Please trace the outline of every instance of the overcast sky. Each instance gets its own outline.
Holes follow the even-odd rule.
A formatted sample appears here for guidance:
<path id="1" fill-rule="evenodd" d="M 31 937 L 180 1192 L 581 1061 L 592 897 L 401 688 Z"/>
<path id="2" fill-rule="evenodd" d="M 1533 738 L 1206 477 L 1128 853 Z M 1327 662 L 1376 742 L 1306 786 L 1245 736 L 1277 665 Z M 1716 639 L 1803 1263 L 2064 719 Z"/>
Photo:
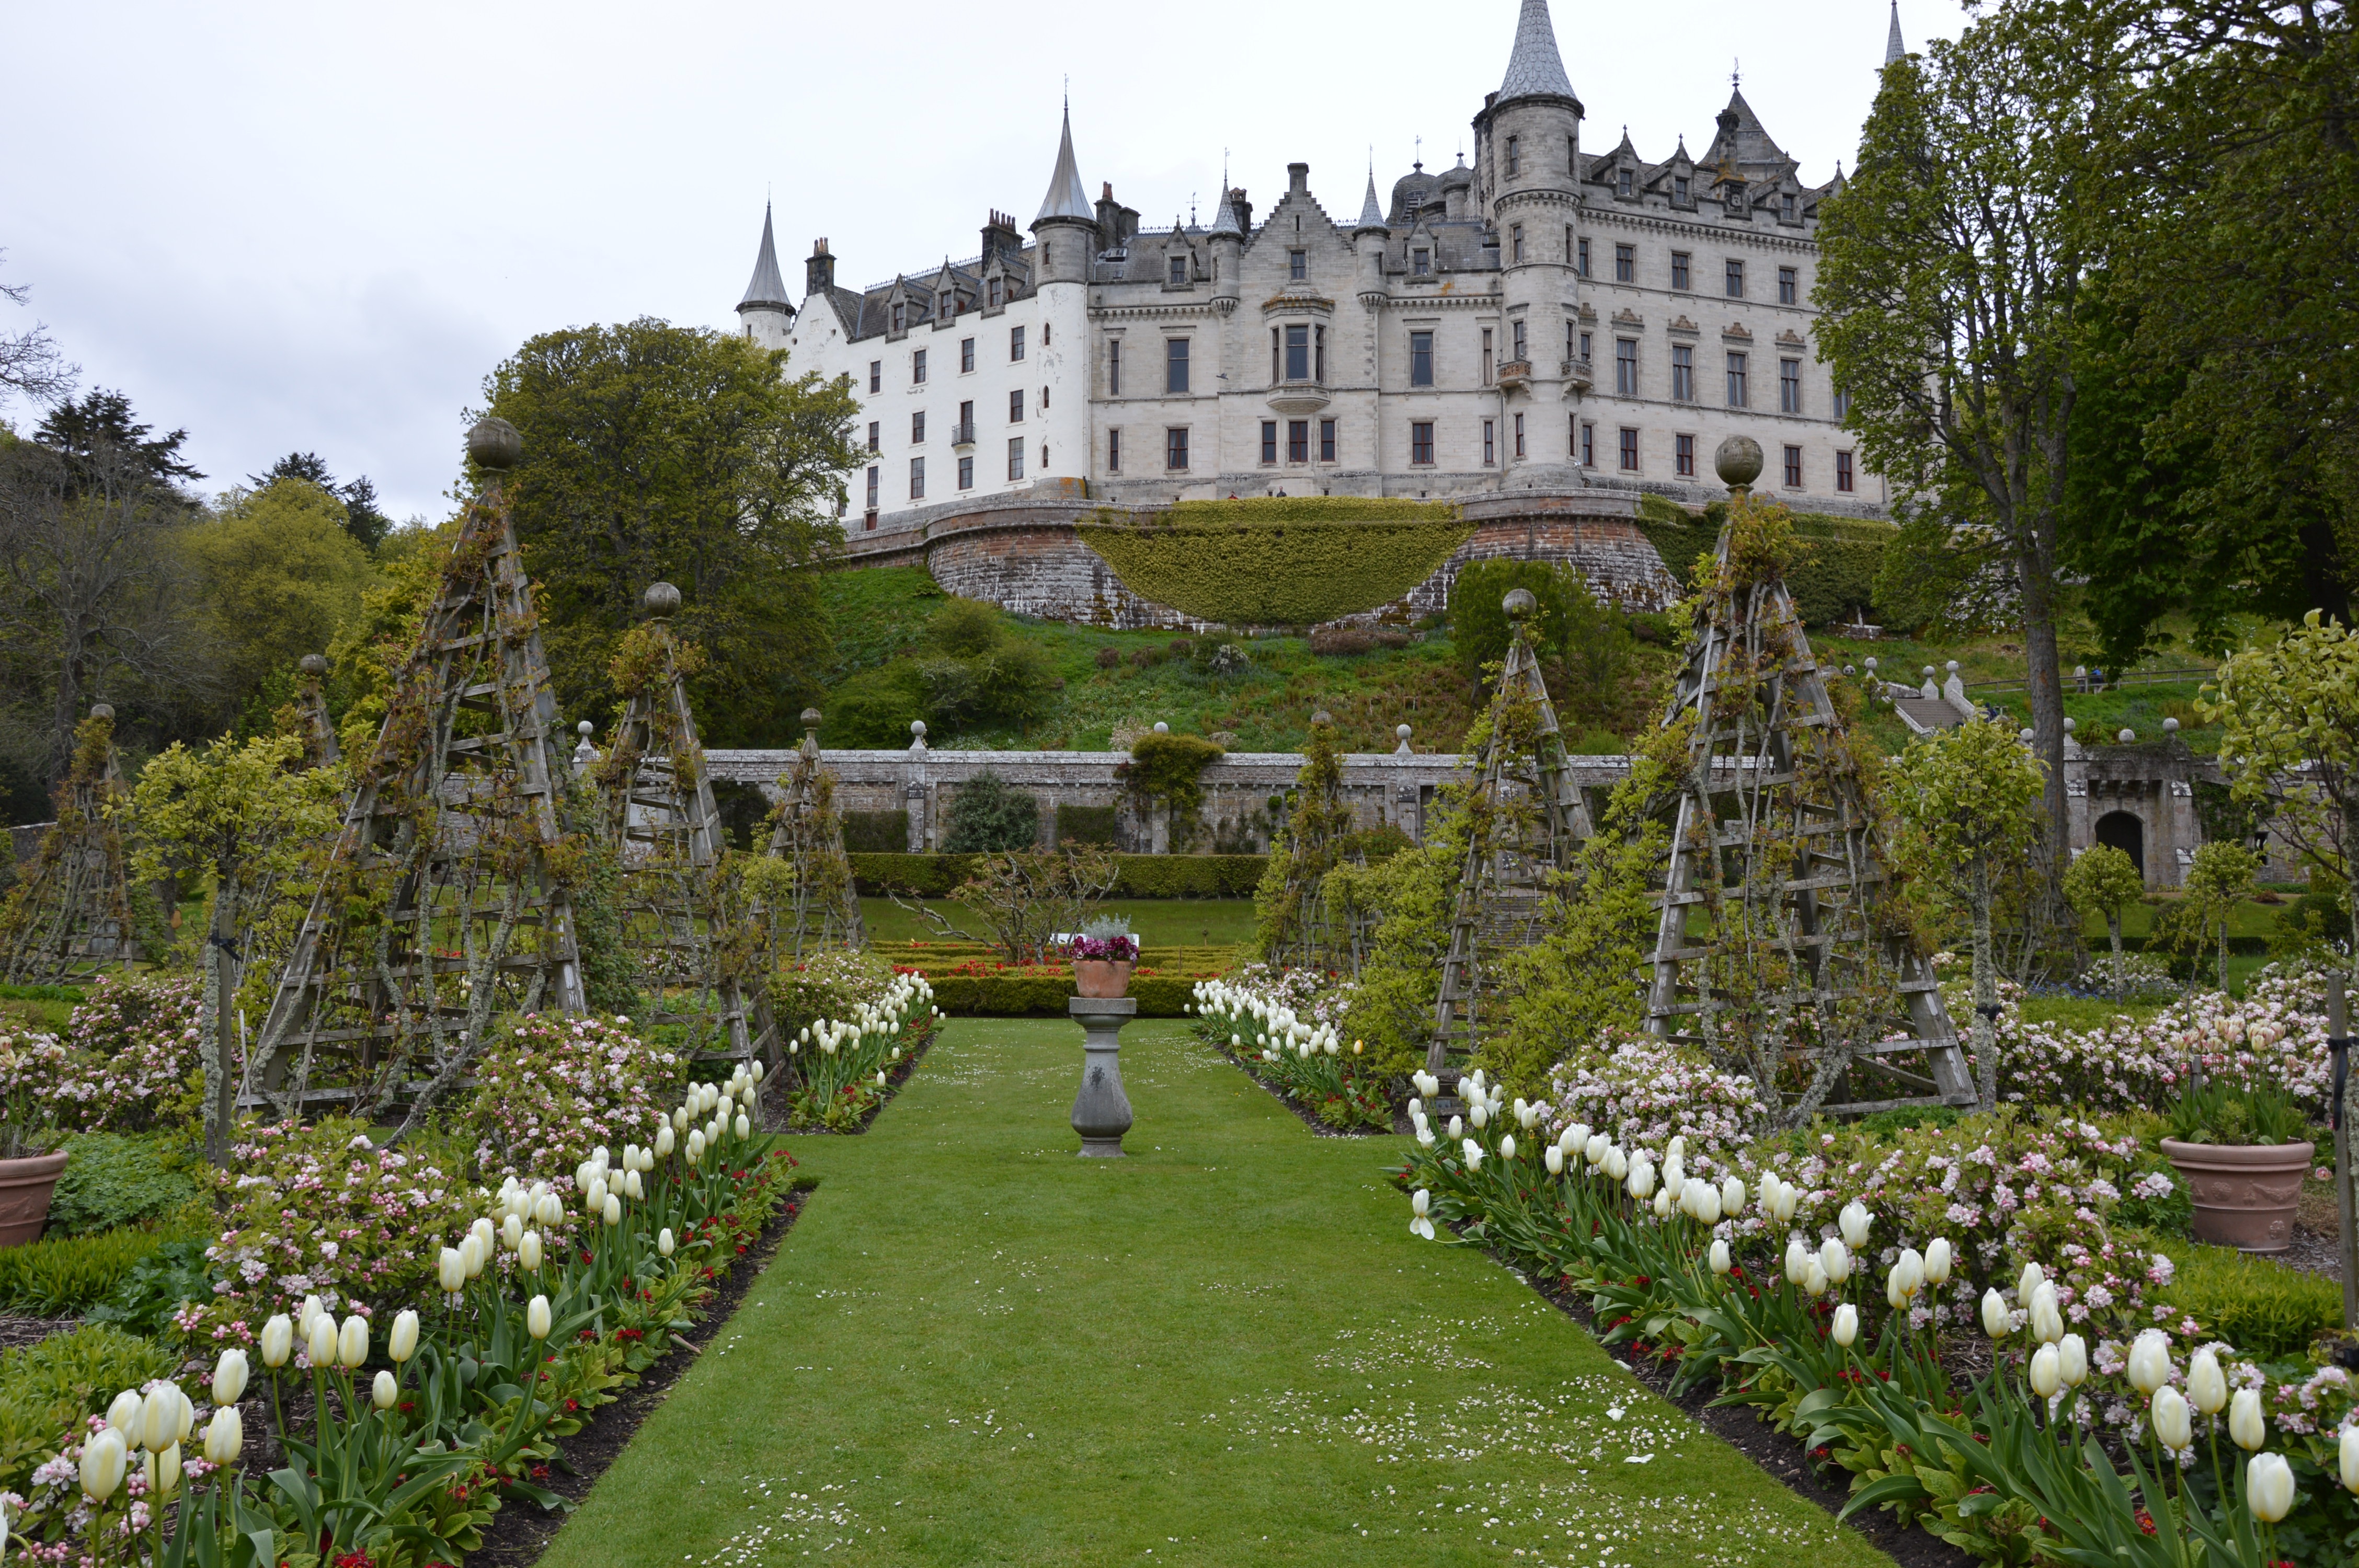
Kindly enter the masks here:
<path id="1" fill-rule="evenodd" d="M 852 287 L 975 254 L 988 208 L 1030 222 L 1046 190 L 1067 80 L 1081 173 L 1160 225 L 1210 202 L 1223 165 L 1265 210 L 1298 159 L 1330 211 L 1355 215 L 1372 148 L 1380 189 L 1408 169 L 1419 136 L 1428 167 L 1448 167 L 1506 63 L 1518 0 L 1276 5 L 1261 0 L 1151 5 L 473 5 L 15 4 L 6 9 L 8 157 L 0 160 L 0 280 L 33 287 L 30 309 L 0 305 L 0 331 L 44 320 L 90 386 L 119 387 L 159 430 L 185 426 L 208 489 L 237 481 L 292 449 L 316 450 L 340 477 L 371 474 L 394 516 L 442 516 L 468 407 L 489 371 L 532 332 L 642 315 L 730 328 L 754 260 L 766 193 L 776 197 L 782 269 L 798 297 L 812 237 L 828 236 Z M 1625 123 L 1642 157 L 1705 149 L 1737 61 L 1745 95 L 1812 184 L 1850 165 L 1884 53 L 1887 0 L 1658 0 L 1648 5 L 1558 0 L 1554 20 L 1593 152 L 1614 146 Z M 1909 47 L 1962 25 L 1953 0 L 1901 0 Z M 21 430 L 35 417 L 19 403 L 0 409 Z"/>

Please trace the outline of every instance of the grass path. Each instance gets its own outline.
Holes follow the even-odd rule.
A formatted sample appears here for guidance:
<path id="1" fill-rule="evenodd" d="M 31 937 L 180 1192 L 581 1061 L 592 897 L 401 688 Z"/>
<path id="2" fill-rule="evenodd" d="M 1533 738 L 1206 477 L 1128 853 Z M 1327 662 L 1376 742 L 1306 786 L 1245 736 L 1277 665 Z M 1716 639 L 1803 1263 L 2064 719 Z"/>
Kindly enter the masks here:
<path id="1" fill-rule="evenodd" d="M 1889 1561 L 1648 1394 L 1584 1334 L 1482 1255 L 1411 1238 L 1406 1204 L 1376 1174 L 1390 1142 L 1320 1139 L 1173 1022 L 1141 1022 L 1125 1033 L 1124 1076 L 1138 1118 L 1124 1162 L 1080 1161 L 1067 1120 L 1080 1067 L 1079 1030 L 1063 1021 L 958 1021 L 866 1136 L 796 1141 L 821 1186 L 745 1305 L 649 1421 L 542 1558 L 543 1568 L 832 1562 L 901 1564 L 1603 1564 L 1873 1563 Z"/>

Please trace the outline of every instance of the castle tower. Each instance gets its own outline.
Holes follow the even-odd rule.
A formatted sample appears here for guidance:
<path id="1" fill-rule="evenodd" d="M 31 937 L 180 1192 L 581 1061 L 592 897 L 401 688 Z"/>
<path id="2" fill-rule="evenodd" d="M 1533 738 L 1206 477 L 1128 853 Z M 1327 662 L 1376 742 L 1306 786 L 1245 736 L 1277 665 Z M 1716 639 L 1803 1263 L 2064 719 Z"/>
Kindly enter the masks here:
<path id="1" fill-rule="evenodd" d="M 1897 0 L 1892 0 L 1885 60 L 1886 66 L 1905 58 L 1906 52 L 1897 15 Z"/>
<path id="2" fill-rule="evenodd" d="M 1040 305 L 1038 358 L 1042 400 L 1030 472 L 1043 479 L 1070 478 L 1078 483 L 1090 470 L 1089 353 L 1086 297 L 1091 267 L 1098 247 L 1099 220 L 1077 169 L 1068 105 L 1063 116 L 1059 151 L 1046 197 L 1031 226 L 1036 240 L 1033 282 Z"/>
<path id="3" fill-rule="evenodd" d="M 1583 112 L 1561 61 L 1546 0 L 1523 0 L 1515 42 L 1501 87 L 1473 121 L 1477 142 L 1476 191 L 1495 229 L 1501 266 L 1502 318 L 1497 352 L 1502 399 L 1504 460 L 1509 470 L 1543 461 L 1562 462 L 1562 399 L 1568 395 L 1566 303 L 1577 298 L 1574 233 L 1580 205 L 1579 129 Z"/>
<path id="4" fill-rule="evenodd" d="M 1215 219 L 1206 236 L 1212 261 L 1212 293 L 1215 305 L 1225 313 L 1234 309 L 1240 295 L 1241 257 L 1245 236 L 1229 190 L 1224 187 L 1217 198 Z"/>
<path id="5" fill-rule="evenodd" d="M 765 218 L 756 262 L 745 294 L 736 307 L 746 337 L 766 350 L 784 349 L 793 317 L 793 306 L 788 295 L 777 256 L 770 205 L 766 201 Z"/>

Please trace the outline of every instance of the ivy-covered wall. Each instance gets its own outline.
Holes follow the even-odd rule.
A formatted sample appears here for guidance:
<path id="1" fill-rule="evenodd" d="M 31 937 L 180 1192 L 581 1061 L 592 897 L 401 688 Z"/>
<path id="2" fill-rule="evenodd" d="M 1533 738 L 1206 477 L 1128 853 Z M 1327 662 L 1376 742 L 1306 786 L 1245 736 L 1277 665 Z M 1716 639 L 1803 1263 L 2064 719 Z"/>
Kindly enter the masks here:
<path id="1" fill-rule="evenodd" d="M 1897 539 L 1898 530 L 1888 523 L 1797 513 L 1792 519 L 1806 553 L 1786 579 L 1806 626 L 1848 622 L 1863 607 L 1873 616 L 1880 615 L 1875 590 L 1886 547 Z M 1638 524 L 1684 591 L 1691 590 L 1696 558 L 1714 547 L 1725 507 L 1716 502 L 1699 518 L 1662 497 L 1647 495 L 1640 503 Z"/>

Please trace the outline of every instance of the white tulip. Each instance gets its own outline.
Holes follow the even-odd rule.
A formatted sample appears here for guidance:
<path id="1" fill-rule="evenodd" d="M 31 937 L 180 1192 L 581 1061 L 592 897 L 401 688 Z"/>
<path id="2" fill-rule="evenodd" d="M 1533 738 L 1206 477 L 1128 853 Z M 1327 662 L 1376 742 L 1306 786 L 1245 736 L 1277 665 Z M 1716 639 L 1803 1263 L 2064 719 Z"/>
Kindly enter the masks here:
<path id="1" fill-rule="evenodd" d="M 1840 1285 L 1848 1279 L 1851 1270 L 1851 1259 L 1849 1250 L 1842 1240 L 1836 1238 L 1827 1238 L 1819 1249 L 1820 1261 L 1828 1280 L 1832 1283 Z"/>
<path id="2" fill-rule="evenodd" d="M 240 1399 L 248 1382 L 250 1371 L 245 1352 L 240 1348 L 230 1348 L 223 1351 L 218 1359 L 212 1384 L 212 1398 L 217 1406 L 234 1405 Z"/>
<path id="3" fill-rule="evenodd" d="M 348 1370 L 356 1368 L 364 1363 L 368 1355 L 369 1327 L 367 1321 L 354 1314 L 345 1319 L 339 1332 L 337 1359 L 342 1367 Z"/>
<path id="4" fill-rule="evenodd" d="M 603 1217 L 605 1223 L 609 1227 L 620 1225 L 623 1215 L 623 1206 L 619 1195 L 609 1195 L 605 1201 Z"/>
<path id="5" fill-rule="evenodd" d="M 658 1125 L 652 1153 L 658 1158 L 669 1158 L 676 1145 L 675 1134 L 669 1121 Z"/>
<path id="6" fill-rule="evenodd" d="M 1929 1284 L 1939 1286 L 1946 1283 L 1951 1272 L 1953 1255 L 1951 1244 L 1946 1238 L 1937 1238 L 1928 1245 L 1924 1256 L 1924 1279 Z"/>
<path id="7" fill-rule="evenodd" d="M 607 1185 L 603 1177 L 594 1176 L 585 1187 L 583 1206 L 585 1215 L 594 1217 L 603 1211 L 608 1190 Z"/>
<path id="8" fill-rule="evenodd" d="M 536 1271 L 541 1267 L 543 1246 L 540 1235 L 537 1230 L 527 1230 L 523 1233 L 517 1250 L 519 1267 L 527 1271 Z"/>
<path id="9" fill-rule="evenodd" d="M 501 1228 L 501 1238 L 507 1250 L 513 1252 L 518 1248 L 525 1223 L 518 1215 L 512 1211 L 504 1217 Z"/>
<path id="10" fill-rule="evenodd" d="M 217 1409 L 206 1430 L 203 1444 L 203 1455 L 209 1463 L 218 1466 L 234 1464 L 242 1449 L 242 1418 L 236 1407 L 233 1405 Z"/>
<path id="11" fill-rule="evenodd" d="M 2060 1358 L 2056 1345 L 2043 1343 L 2032 1357 L 2028 1370 L 2028 1379 L 2034 1393 L 2043 1400 L 2051 1399 L 2062 1387 Z"/>
<path id="12" fill-rule="evenodd" d="M 296 1316 L 296 1326 L 300 1335 L 308 1341 L 314 1321 L 325 1309 L 320 1296 L 311 1294 L 305 1297 Z"/>
<path id="13" fill-rule="evenodd" d="M 1643 1201 L 1648 1198 L 1656 1189 L 1656 1170 L 1650 1160 L 1642 1152 L 1631 1162 L 1626 1181 L 1626 1190 L 1633 1198 Z"/>
<path id="14" fill-rule="evenodd" d="M 129 1450 L 121 1430 L 112 1425 L 86 1442 L 80 1463 L 80 1479 L 85 1495 L 94 1503 L 103 1504 L 120 1486 L 128 1465 Z"/>
<path id="15" fill-rule="evenodd" d="M 1630 1169 L 1630 1162 L 1625 1152 L 1617 1146 L 1607 1149 L 1602 1166 L 1608 1179 L 1618 1183 L 1624 1180 Z"/>
<path id="16" fill-rule="evenodd" d="M 1516 1148 L 1516 1141 L 1513 1134 L 1506 1134 L 1501 1138 L 1499 1152 L 1502 1159 L 1511 1161 L 1515 1158 Z"/>
<path id="17" fill-rule="evenodd" d="M 291 1319 L 286 1314 L 275 1314 L 266 1321 L 259 1339 L 259 1349 L 262 1361 L 266 1368 L 275 1369 L 284 1366 L 291 1355 L 294 1328 Z"/>
<path id="18" fill-rule="evenodd" d="M 1815 1256 L 1798 1237 L 1790 1239 L 1784 1259 L 1785 1276 L 1789 1283 L 1800 1284 L 1806 1277 L 1809 1266 Z"/>
<path id="19" fill-rule="evenodd" d="M 1706 1182 L 1691 1179 L 1690 1187 L 1695 1193 L 1694 1217 L 1706 1227 L 1716 1225 L 1722 1217 L 1722 1203 L 1719 1190 Z"/>
<path id="20" fill-rule="evenodd" d="M 421 1322 L 416 1310 L 405 1309 L 397 1314 L 387 1339 L 388 1357 L 397 1365 L 404 1365 L 416 1353 Z"/>
<path id="21" fill-rule="evenodd" d="M 2046 1277 L 2038 1263 L 2034 1261 L 2026 1264 L 2019 1277 L 2017 1287 L 2017 1299 L 2019 1303 L 2027 1303 L 2032 1294 Z"/>
<path id="22" fill-rule="evenodd" d="M 1673 1210 L 1670 1189 L 1659 1187 L 1656 1191 L 1650 1206 L 1657 1221 L 1667 1221 Z"/>
<path id="23" fill-rule="evenodd" d="M 1430 1194 L 1429 1189 L 1421 1187 L 1412 1192 L 1411 1198 L 1413 1212 L 1419 1217 L 1424 1217 L 1429 1215 L 1430 1204 Z"/>
<path id="24" fill-rule="evenodd" d="M 2236 1390 L 2230 1403 L 2228 1425 L 2231 1437 L 2239 1446 L 2250 1452 L 2260 1448 L 2267 1440 L 2267 1423 L 2257 1390 L 2249 1388 Z"/>
<path id="25" fill-rule="evenodd" d="M 527 1334 L 536 1341 L 545 1340 L 552 1330 L 550 1304 L 545 1294 L 536 1294 L 527 1305 Z"/>
<path id="26" fill-rule="evenodd" d="M 644 1195 L 644 1188 L 639 1171 L 635 1168 L 625 1173 L 623 1195 L 633 1201 L 642 1200 Z"/>
<path id="27" fill-rule="evenodd" d="M 1549 1173 L 1553 1176 L 1562 1174 L 1564 1168 L 1564 1150 L 1552 1142 L 1543 1148 L 1543 1163 Z"/>
<path id="28" fill-rule="evenodd" d="M 1720 1190 L 1720 1202 L 1723 1212 L 1731 1218 L 1740 1216 L 1745 1208 L 1747 1195 L 1745 1182 L 1732 1174 L 1722 1184 Z"/>
<path id="29" fill-rule="evenodd" d="M 1467 1114 L 1473 1127 L 1478 1130 L 1483 1130 L 1487 1124 L 1490 1119 L 1490 1113 L 1487 1102 L 1477 1098 L 1471 1106 Z"/>
<path id="30" fill-rule="evenodd" d="M 1612 1148 L 1611 1141 L 1604 1132 L 1594 1132 L 1587 1141 L 1583 1147 L 1584 1159 L 1592 1166 L 1601 1165 L 1605 1160 Z"/>
<path id="31" fill-rule="evenodd" d="M 316 1369 L 324 1370 L 335 1364 L 340 1337 L 337 1324 L 332 1315 L 324 1313 L 314 1318 L 307 1345 L 307 1352 L 310 1366 Z"/>
<path id="32" fill-rule="evenodd" d="M 2034 1338 L 2043 1344 L 2052 1344 L 2062 1337 L 2064 1327 L 2058 1303 L 2056 1291 L 2052 1282 L 2043 1280 L 2034 1292 L 2030 1307 L 2029 1322 Z"/>
<path id="33" fill-rule="evenodd" d="M 1471 1138 L 1463 1140 L 1462 1147 L 1465 1167 L 1470 1173 L 1480 1168 L 1484 1156 L 1484 1152 L 1478 1143 Z"/>
<path id="34" fill-rule="evenodd" d="M 179 1390 L 171 1387 L 158 1387 L 150 1390 L 144 1400 L 140 1423 L 136 1434 L 139 1444 L 151 1453 L 159 1452 L 177 1440 L 179 1421 Z M 135 1434 L 126 1428 L 126 1440 Z"/>
<path id="35" fill-rule="evenodd" d="M 1864 1205 L 1855 1199 L 1843 1208 L 1839 1217 L 1839 1227 L 1847 1246 L 1855 1250 L 1866 1247 L 1871 1228 L 1871 1217 Z"/>
<path id="36" fill-rule="evenodd" d="M 1730 1271 L 1733 1262 L 1726 1239 L 1715 1238 L 1709 1249 L 1708 1257 L 1709 1266 L 1713 1273 L 1724 1275 Z"/>
<path id="37" fill-rule="evenodd" d="M 1995 1288 L 1986 1290 L 1981 1303 L 1981 1317 L 1986 1335 L 1995 1339 L 2005 1337 L 2010 1328 L 2009 1313 L 2003 1297 Z"/>
<path id="38" fill-rule="evenodd" d="M 2087 1378 L 2088 1365 L 2085 1343 L 2079 1333 L 2067 1333 L 2058 1344 L 2060 1377 L 2065 1388 L 2077 1388 Z"/>
<path id="39" fill-rule="evenodd" d="M 2151 1396 L 2168 1381 L 2169 1368 L 2167 1336 L 2159 1330 L 2150 1328 L 2142 1332 L 2133 1343 L 2127 1359 L 2126 1373 L 2131 1383 L 2142 1393 Z"/>
<path id="40" fill-rule="evenodd" d="M 462 1261 L 462 1268 L 466 1279 L 471 1281 L 479 1277 L 484 1266 L 486 1250 L 481 1237 L 471 1230 L 461 1238 L 457 1250 Z"/>
<path id="41" fill-rule="evenodd" d="M 398 1386 L 393 1372 L 381 1370 L 376 1373 L 372 1385 L 372 1402 L 378 1411 L 391 1410 L 398 1399 Z"/>
<path id="42" fill-rule="evenodd" d="M 734 1119 L 733 1130 L 735 1137 L 742 1141 L 750 1137 L 751 1126 L 749 1117 L 741 1111 Z M 880 1072 L 878 1076 L 881 1087 L 884 1074 Z"/>
<path id="43" fill-rule="evenodd" d="M 2255 1519 L 2271 1525 L 2282 1521 L 2290 1510 L 2295 1498 L 2295 1478 L 2288 1463 L 2281 1454 L 2259 1454 L 2247 1462 L 2246 1490 L 2248 1507 Z"/>
<path id="44" fill-rule="evenodd" d="M 660 1256 L 669 1258 L 673 1255 L 676 1244 L 673 1231 L 669 1227 L 664 1227 L 659 1232 L 658 1239 L 658 1249 Z"/>
<path id="45" fill-rule="evenodd" d="M 537 1215 L 538 1221 L 544 1229 L 554 1227 L 562 1221 L 564 1212 L 561 1201 L 554 1190 L 543 1195 L 539 1201 Z"/>
<path id="46" fill-rule="evenodd" d="M 2157 1440 L 2163 1447 L 2173 1452 L 2183 1450 L 2190 1445 L 2192 1436 L 2190 1408 L 2186 1400 L 2176 1389 L 2166 1387 L 2159 1388 L 2152 1396 L 2150 1409 L 2150 1422 Z"/>
<path id="47" fill-rule="evenodd" d="M 1859 1330 L 1859 1317 L 1857 1308 L 1848 1302 L 1839 1306 L 1835 1314 L 1831 1332 L 1832 1337 L 1838 1346 L 1847 1348 L 1855 1342 Z"/>
<path id="48" fill-rule="evenodd" d="M 2338 1447 L 2339 1478 L 2346 1489 L 2359 1494 L 2359 1426 L 2346 1426 L 2341 1433 Z"/>
<path id="49" fill-rule="evenodd" d="M 2190 1359 L 2187 1376 L 2187 1394 L 2191 1403 L 2204 1415 L 2214 1415 L 2227 1404 L 2229 1396 L 2224 1378 L 2214 1353 L 2209 1347 L 2196 1350 Z"/>
<path id="50" fill-rule="evenodd" d="M 1585 1124 L 1574 1123 L 1565 1129 L 1557 1141 L 1558 1146 L 1570 1157 L 1587 1145 L 1592 1131 Z"/>

